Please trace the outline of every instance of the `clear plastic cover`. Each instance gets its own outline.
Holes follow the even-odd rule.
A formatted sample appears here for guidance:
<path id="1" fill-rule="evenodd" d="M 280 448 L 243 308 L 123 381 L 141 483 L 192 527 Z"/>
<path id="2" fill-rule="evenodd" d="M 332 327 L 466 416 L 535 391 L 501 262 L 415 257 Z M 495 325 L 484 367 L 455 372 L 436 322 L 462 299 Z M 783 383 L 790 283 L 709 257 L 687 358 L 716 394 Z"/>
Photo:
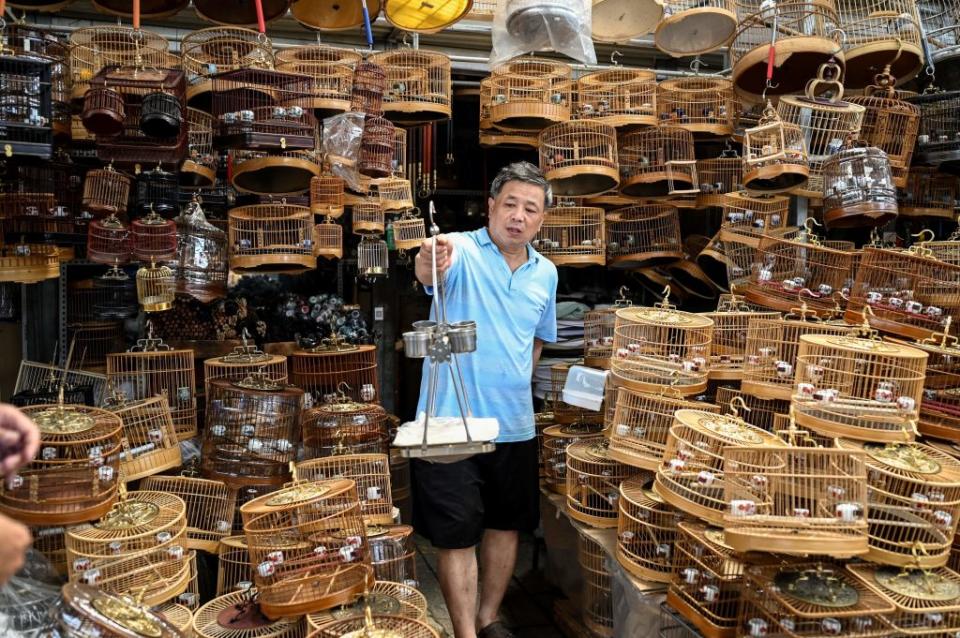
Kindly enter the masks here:
<path id="1" fill-rule="evenodd" d="M 7 638 L 57 638 L 61 636 L 57 627 L 57 617 L 59 613 L 61 586 L 60 578 L 47 559 L 38 550 L 30 549 L 25 558 L 25 564 L 17 574 L 0 589 L 0 636 Z"/>
<path id="2" fill-rule="evenodd" d="M 492 31 L 492 49 L 489 66 L 494 67 L 515 57 L 538 51 L 556 51 L 585 64 L 593 64 L 597 62 L 592 36 L 592 0 L 498 0 Z"/>
<path id="3" fill-rule="evenodd" d="M 363 134 L 365 117 L 363 113 L 355 112 L 348 112 L 327 118 L 323 122 L 323 128 L 322 151 L 334 174 L 344 180 L 350 188 L 356 192 L 365 192 L 365 188 L 361 184 L 358 169 L 361 141 Z"/>

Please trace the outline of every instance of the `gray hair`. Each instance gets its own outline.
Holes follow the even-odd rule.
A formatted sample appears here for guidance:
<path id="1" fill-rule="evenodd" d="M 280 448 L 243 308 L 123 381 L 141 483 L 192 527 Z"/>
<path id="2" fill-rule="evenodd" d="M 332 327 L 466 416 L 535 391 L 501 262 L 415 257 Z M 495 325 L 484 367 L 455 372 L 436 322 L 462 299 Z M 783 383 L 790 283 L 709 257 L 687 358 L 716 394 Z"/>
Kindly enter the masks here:
<path id="1" fill-rule="evenodd" d="M 507 182 L 517 181 L 535 185 L 543 189 L 545 200 L 544 208 L 549 208 L 553 201 L 552 187 L 539 168 L 529 162 L 519 161 L 508 165 L 502 168 L 493 181 L 490 188 L 490 196 L 496 199 Z"/>

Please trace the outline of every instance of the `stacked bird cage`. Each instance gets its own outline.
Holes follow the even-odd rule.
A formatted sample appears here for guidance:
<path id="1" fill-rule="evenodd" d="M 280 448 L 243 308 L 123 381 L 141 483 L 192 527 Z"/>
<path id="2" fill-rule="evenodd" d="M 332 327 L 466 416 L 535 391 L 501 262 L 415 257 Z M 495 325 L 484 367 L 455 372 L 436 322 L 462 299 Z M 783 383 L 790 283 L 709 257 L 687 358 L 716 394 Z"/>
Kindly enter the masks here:
<path id="1" fill-rule="evenodd" d="M 581 120 L 594 120 L 613 127 L 620 128 L 639 126 L 654 126 L 657 122 L 656 108 L 657 92 L 656 76 L 653 71 L 620 67 L 616 67 L 583 75 L 579 78 L 576 85 L 577 115 Z"/>
<path id="2" fill-rule="evenodd" d="M 697 176 L 693 134 L 681 127 L 665 124 L 657 127 L 630 132 L 622 135 L 619 141 L 620 190 L 625 196 L 648 198 L 696 194 L 699 183 Z"/>
<path id="3" fill-rule="evenodd" d="M 672 559 L 677 537 L 677 526 L 684 518 L 682 513 L 664 502 L 649 484 L 635 478 L 620 483 L 620 490 L 616 558 L 623 567 L 638 578 L 659 582 L 670 583 L 673 574 Z"/>
<path id="4" fill-rule="evenodd" d="M 566 471 L 567 465 L 566 448 L 573 443 L 583 439 L 598 439 L 601 435 L 600 427 L 596 424 L 575 423 L 564 425 L 556 425 L 545 428 L 543 432 L 543 466 L 546 486 L 555 493 L 566 494 Z"/>
<path id="5" fill-rule="evenodd" d="M 609 125 L 589 120 L 578 120 L 550 125 L 541 131 L 538 138 L 540 167 L 551 184 L 554 194 L 558 196 L 581 197 L 600 194 L 617 187 L 620 181 L 617 160 L 617 148 L 616 129 Z"/>
<path id="6" fill-rule="evenodd" d="M 237 493 L 223 482 L 185 475 L 179 476 L 165 476 L 159 475 L 146 478 L 141 484 L 142 489 L 159 491 L 175 495 L 182 499 L 186 505 L 186 532 L 185 545 L 190 549 L 212 552 L 216 552 L 222 539 L 231 533 Z"/>
<path id="7" fill-rule="evenodd" d="M 242 336 L 242 345 L 238 346 L 231 352 L 223 356 L 206 359 L 203 366 L 203 374 L 205 389 L 205 393 L 209 393 L 209 382 L 218 379 L 227 379 L 233 381 L 239 381 L 254 373 L 261 372 L 277 383 L 287 383 L 287 357 L 279 354 L 265 354 L 254 344 L 247 342 L 248 336 L 245 332 Z"/>
<path id="8" fill-rule="evenodd" d="M 923 393 L 919 408 L 919 419 L 917 427 L 920 434 L 950 441 L 960 441 L 960 381 L 958 377 L 957 362 L 960 362 L 960 350 L 955 337 L 948 335 L 946 328 L 943 334 L 910 344 L 914 348 L 927 353 L 928 357 Z"/>
<path id="9" fill-rule="evenodd" d="M 853 147 L 843 149 L 826 160 L 822 167 L 824 189 L 823 198 L 823 223 L 831 228 L 881 227 L 896 218 L 898 212 L 897 203 L 897 194 L 889 161 L 883 151 L 874 147 Z"/>
<path id="10" fill-rule="evenodd" d="M 370 612 L 370 615 L 355 616 L 339 620 L 326 625 L 309 634 L 309 638 L 337 638 L 341 636 L 347 636 L 369 634 L 376 635 L 399 636 L 406 638 L 440 638 L 440 634 L 427 622 L 403 616 Z"/>
<path id="11" fill-rule="evenodd" d="M 589 628 L 592 635 L 605 638 L 612 638 L 614 621 L 611 576 L 606 566 L 606 552 L 602 545 L 584 531 L 578 531 L 578 559 L 583 577 L 582 603 L 584 624 Z"/>
<path id="12" fill-rule="evenodd" d="M 60 629 L 67 628 L 75 635 L 95 635 L 111 637 L 130 635 L 129 624 L 150 633 L 149 635 L 172 636 L 182 635 L 178 629 L 157 614 L 149 610 L 147 605 L 142 601 L 138 602 L 130 597 L 117 596 L 104 591 L 98 587 L 77 583 L 67 583 L 62 590 L 63 603 L 55 613 Z"/>
<path id="13" fill-rule="evenodd" d="M 389 435 L 387 431 L 387 414 L 381 406 L 371 403 L 358 403 L 342 395 L 332 400 L 304 412 L 301 433 L 304 450 L 304 457 L 308 459 L 332 456 L 366 454 L 384 454 L 388 452 L 389 444 Z"/>
<path id="14" fill-rule="evenodd" d="M 228 592 L 208 602 L 195 612 L 191 626 L 192 634 L 198 638 L 252 638 L 257 635 L 272 638 L 302 638 L 306 631 L 305 623 L 303 617 L 287 617 L 271 620 L 264 615 L 257 597 L 258 592 L 255 588 L 249 587 L 243 590 Z"/>
<path id="15" fill-rule="evenodd" d="M 960 575 L 955 570 L 942 567 L 934 569 L 901 568 L 863 564 L 850 565 L 846 568 L 860 583 L 878 594 L 887 602 L 895 605 L 895 611 L 886 618 L 897 635 L 918 635 L 935 636 L 940 630 L 956 631 L 960 614 L 956 593 L 960 593 Z"/>
<path id="16" fill-rule="evenodd" d="M 753 311 L 738 297 L 733 301 L 718 305 L 716 312 L 703 313 L 714 321 L 714 332 L 710 358 L 709 379 L 722 381 L 741 380 L 743 376 L 747 339 L 750 323 L 756 319 L 773 320 L 781 318 L 778 312 Z"/>
<path id="17" fill-rule="evenodd" d="M 534 131 L 523 132 L 517 131 L 505 132 L 495 128 L 490 118 L 490 110 L 492 102 L 492 78 L 488 76 L 481 79 L 480 84 L 479 115 L 479 143 L 482 149 L 499 146 L 522 149 L 527 148 L 538 149 L 538 132 Z"/>
<path id="18" fill-rule="evenodd" d="M 604 439 L 573 442 L 566 449 L 566 511 L 572 518 L 593 527 L 607 528 L 616 526 L 620 481 L 639 475 L 646 480 L 651 479 L 651 473 L 642 474 L 636 469 L 611 459 L 608 452 L 608 442 Z"/>
<path id="19" fill-rule="evenodd" d="M 657 108 L 659 125 L 676 126 L 696 134 L 711 136 L 730 136 L 733 132 L 733 117 L 738 107 L 733 89 L 733 84 L 729 79 L 701 76 L 692 76 L 661 81 L 657 87 Z"/>
<path id="20" fill-rule="evenodd" d="M 121 418 L 123 425 L 123 448 L 120 461 L 120 470 L 123 480 L 127 482 L 140 479 L 181 465 L 182 461 L 180 449 L 168 402 L 163 395 L 129 403 L 120 395 L 116 395 L 105 407 Z"/>
<path id="21" fill-rule="evenodd" d="M 680 236 L 680 224 L 678 208 L 665 203 L 648 203 L 620 208 L 607 214 L 606 219 L 606 248 L 610 265 L 620 268 L 638 268 L 657 265 L 683 258 L 682 246 Z"/>
<path id="22" fill-rule="evenodd" d="M 538 131 L 552 124 L 570 120 L 572 108 L 572 68 L 563 62 L 530 57 L 517 57 L 492 69 L 490 78 L 491 88 L 490 121 L 496 128 L 508 131 Z"/>
<path id="23" fill-rule="evenodd" d="M 573 266 L 602 265 L 606 264 L 606 251 L 604 243 L 605 231 L 605 218 L 603 209 L 592 207 L 565 205 L 560 205 L 546 211 L 543 223 L 535 239 L 531 242 L 541 255 L 545 256 L 558 266 L 569 265 Z"/>
<path id="24" fill-rule="evenodd" d="M 379 386 L 377 371 L 376 348 L 371 345 L 351 345 L 338 338 L 331 338 L 319 346 L 310 350 L 301 350 L 293 352 L 289 357 L 290 371 L 290 382 L 312 394 L 315 403 L 321 403 L 325 396 L 332 396 L 341 390 L 341 383 L 349 397 L 355 401 L 369 402 L 378 400 Z"/>
<path id="25" fill-rule="evenodd" d="M 414 587 L 398 582 L 387 581 L 378 579 L 357 603 L 332 610 L 308 615 L 307 624 L 312 629 L 321 629 L 342 619 L 364 616 L 366 608 L 381 610 L 385 613 L 421 621 L 426 620 L 426 598 Z"/>
<path id="26" fill-rule="evenodd" d="M 306 481 L 319 481 L 335 478 L 346 478 L 356 482 L 363 517 L 368 525 L 386 525 L 393 522 L 393 504 L 391 492 L 389 458 L 387 454 L 347 454 L 309 460 L 296 464 L 297 476 Z"/>
<path id="27" fill-rule="evenodd" d="M 220 540 L 217 551 L 218 561 L 218 566 L 216 590 L 216 596 L 222 596 L 232 592 L 243 591 L 252 586 L 253 578 L 253 571 L 250 564 L 249 552 L 245 536 L 226 536 Z"/>
<path id="28" fill-rule="evenodd" d="M 371 54 L 370 61 L 386 70 L 386 88 L 383 101 L 384 116 L 397 124 L 406 126 L 448 119 L 452 116 L 451 101 L 452 91 L 450 58 L 442 53 L 417 49 L 402 48 Z"/>
<path id="29" fill-rule="evenodd" d="M 716 387 L 715 403 L 721 407 L 721 412 L 725 414 L 731 414 L 742 409 L 744 413 L 739 416 L 749 424 L 769 432 L 777 433 L 788 426 L 787 422 L 781 423 L 777 420 L 781 417 L 787 418 L 790 408 L 790 401 L 779 399 L 761 399 L 737 389 L 728 387 Z"/>
<path id="30" fill-rule="evenodd" d="M 627 287 L 620 287 L 619 296 L 611 306 L 597 307 L 584 315 L 584 364 L 590 367 L 608 369 L 613 351 L 613 334 L 615 323 L 615 312 L 619 309 L 629 307 L 633 304 L 626 296 Z"/>

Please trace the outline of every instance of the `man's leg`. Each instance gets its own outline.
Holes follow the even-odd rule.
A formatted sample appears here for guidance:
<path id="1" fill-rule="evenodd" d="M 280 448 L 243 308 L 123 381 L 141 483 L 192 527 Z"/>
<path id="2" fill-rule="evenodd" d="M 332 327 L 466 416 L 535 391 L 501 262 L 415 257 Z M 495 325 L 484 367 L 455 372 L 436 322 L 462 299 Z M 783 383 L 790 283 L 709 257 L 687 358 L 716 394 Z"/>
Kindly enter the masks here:
<path id="1" fill-rule="evenodd" d="M 476 547 L 461 549 L 442 549 L 438 551 L 437 567 L 439 580 L 447 609 L 452 621 L 456 638 L 476 638 L 477 583 L 478 577 L 477 568 Z"/>
<path id="2" fill-rule="evenodd" d="M 480 605 L 476 616 L 478 629 L 484 628 L 497 620 L 499 609 L 515 569 L 519 539 L 518 531 L 487 529 L 484 533 L 480 551 L 481 575 Z"/>

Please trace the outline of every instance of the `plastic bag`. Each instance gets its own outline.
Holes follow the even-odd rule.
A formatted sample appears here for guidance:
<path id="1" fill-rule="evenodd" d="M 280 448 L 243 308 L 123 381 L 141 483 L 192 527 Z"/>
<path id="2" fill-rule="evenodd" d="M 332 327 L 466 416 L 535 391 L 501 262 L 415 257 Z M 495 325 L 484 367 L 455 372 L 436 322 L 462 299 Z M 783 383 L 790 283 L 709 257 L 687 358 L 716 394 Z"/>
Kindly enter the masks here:
<path id="1" fill-rule="evenodd" d="M 0 589 L 0 636 L 7 638 L 51 638 L 60 636 L 57 627 L 57 617 L 59 613 L 61 586 L 60 578 L 47 559 L 39 551 L 32 549 L 26 554 L 24 566 L 9 582 Z"/>
<path id="2" fill-rule="evenodd" d="M 645 638 L 658 638 L 660 634 L 660 606 L 665 597 L 662 588 L 643 591 L 636 586 L 618 562 L 607 557 L 606 564 L 611 576 L 611 591 L 613 600 L 614 636 L 618 637 Z"/>
<path id="3" fill-rule="evenodd" d="M 591 33 L 592 23 L 592 0 L 498 0 L 492 31 L 492 50 L 490 58 L 491 68 L 518 56 L 537 51 L 556 51 L 585 64 L 595 64 L 597 60 Z"/>
<path id="4" fill-rule="evenodd" d="M 363 113 L 355 112 L 349 112 L 326 118 L 323 122 L 322 152 L 326 160 L 330 164 L 333 173 L 344 180 L 350 188 L 356 192 L 366 192 L 360 181 L 358 169 L 361 141 L 364 128 L 365 117 Z"/>

